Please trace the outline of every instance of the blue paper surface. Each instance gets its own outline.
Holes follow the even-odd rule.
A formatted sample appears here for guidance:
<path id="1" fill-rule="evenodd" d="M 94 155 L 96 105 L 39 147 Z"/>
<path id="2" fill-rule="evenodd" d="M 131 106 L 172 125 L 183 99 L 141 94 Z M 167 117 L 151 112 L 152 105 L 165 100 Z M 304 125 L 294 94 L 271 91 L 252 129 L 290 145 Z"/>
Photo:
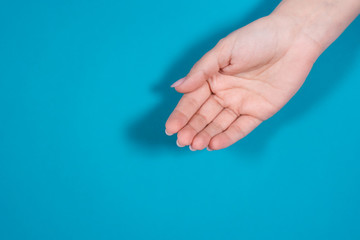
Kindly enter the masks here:
<path id="1" fill-rule="evenodd" d="M 360 115 L 359 111 L 360 95 L 360 19 L 355 20 L 343 34 L 317 61 L 304 85 L 294 98 L 276 115 L 262 124 L 246 138 L 224 150 L 192 152 L 175 144 L 176 136 L 167 137 L 164 132 L 165 121 L 181 96 L 169 87 L 171 83 L 184 76 L 195 62 L 227 34 L 271 12 L 279 1 L 215 1 L 211 0 L 187 1 L 4 1 L 0 3 L 0 239 L 148 239 L 227 239 L 360 239 Z"/>

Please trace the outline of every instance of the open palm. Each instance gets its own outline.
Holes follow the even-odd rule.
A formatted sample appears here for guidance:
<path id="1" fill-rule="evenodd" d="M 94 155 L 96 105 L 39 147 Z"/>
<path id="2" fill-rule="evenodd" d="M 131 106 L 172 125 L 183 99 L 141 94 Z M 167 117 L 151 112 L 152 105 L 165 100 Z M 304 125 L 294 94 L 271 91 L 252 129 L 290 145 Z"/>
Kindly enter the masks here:
<path id="1" fill-rule="evenodd" d="M 207 147 L 212 150 L 222 149 L 231 145 L 247 135 L 262 122 L 272 116 L 284 106 L 302 85 L 320 52 L 318 45 L 292 23 L 283 23 L 279 20 L 269 17 L 265 17 L 231 33 L 226 37 L 220 40 L 216 46 L 202 57 L 193 67 L 182 84 L 175 87 L 176 90 L 184 94 L 166 123 L 166 133 L 171 134 L 178 133 L 177 142 L 179 146 L 189 145 L 191 150 L 200 150 Z"/>

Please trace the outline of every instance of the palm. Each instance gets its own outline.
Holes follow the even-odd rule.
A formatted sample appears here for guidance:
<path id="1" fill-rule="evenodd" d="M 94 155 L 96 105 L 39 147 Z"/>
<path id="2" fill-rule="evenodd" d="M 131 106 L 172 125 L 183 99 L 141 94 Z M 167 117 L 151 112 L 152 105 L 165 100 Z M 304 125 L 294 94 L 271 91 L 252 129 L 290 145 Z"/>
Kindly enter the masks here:
<path id="1" fill-rule="evenodd" d="M 166 129 L 172 133 L 178 132 L 178 145 L 191 145 L 193 149 L 202 149 L 208 146 L 212 149 L 219 149 L 229 146 L 248 134 L 262 122 L 272 116 L 285 105 L 301 86 L 310 70 L 313 63 L 315 54 L 309 54 L 314 46 L 305 40 L 308 40 L 300 37 L 295 33 L 285 31 L 272 20 L 265 18 L 254 22 L 247 26 L 232 33 L 218 43 L 215 48 L 219 69 L 208 76 L 196 90 L 185 93 L 167 122 Z"/>

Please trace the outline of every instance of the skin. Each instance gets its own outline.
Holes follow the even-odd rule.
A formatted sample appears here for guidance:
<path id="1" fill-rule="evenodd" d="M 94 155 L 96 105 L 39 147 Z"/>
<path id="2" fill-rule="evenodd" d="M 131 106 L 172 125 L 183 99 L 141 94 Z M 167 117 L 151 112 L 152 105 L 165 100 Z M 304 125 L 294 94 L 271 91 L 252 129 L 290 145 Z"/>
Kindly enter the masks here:
<path id="1" fill-rule="evenodd" d="M 174 84 L 177 91 L 184 94 L 166 122 L 166 134 L 171 135 L 177 133 L 177 143 L 180 147 L 188 145 L 191 150 L 201 150 L 205 148 L 209 150 L 218 150 L 228 147 L 246 136 L 260 124 L 271 117 L 283 107 L 301 87 L 318 57 L 344 30 L 360 12 L 360 1 L 350 0 L 290 0 L 282 2 L 273 13 L 231 33 L 220 41 L 193 66 L 189 73 L 182 81 Z"/>

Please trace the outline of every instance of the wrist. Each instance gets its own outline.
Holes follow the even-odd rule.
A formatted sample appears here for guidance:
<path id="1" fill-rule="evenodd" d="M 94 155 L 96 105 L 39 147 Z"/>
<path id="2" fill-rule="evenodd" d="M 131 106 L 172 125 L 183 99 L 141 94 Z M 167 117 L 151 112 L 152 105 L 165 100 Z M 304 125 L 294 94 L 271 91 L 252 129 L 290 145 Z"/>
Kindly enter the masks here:
<path id="1" fill-rule="evenodd" d="M 324 45 L 312 36 L 308 34 L 306 29 L 307 25 L 296 16 L 290 14 L 283 9 L 279 12 L 278 9 L 266 17 L 275 24 L 277 30 L 278 28 L 279 30 L 277 34 L 283 39 L 287 40 L 281 44 L 286 45 L 285 49 L 292 49 L 292 52 L 295 52 L 299 59 L 301 59 L 312 64 L 314 63 L 324 50 Z"/>
<path id="2" fill-rule="evenodd" d="M 281 22 L 282 22 L 297 30 L 297 37 L 307 42 L 315 48 L 314 50 L 319 52 L 318 56 L 333 42 L 358 15 L 360 11 L 360 1 L 356 0 L 344 0 L 340 1 L 336 0 L 283 0 L 273 12 L 271 16 Z"/>

